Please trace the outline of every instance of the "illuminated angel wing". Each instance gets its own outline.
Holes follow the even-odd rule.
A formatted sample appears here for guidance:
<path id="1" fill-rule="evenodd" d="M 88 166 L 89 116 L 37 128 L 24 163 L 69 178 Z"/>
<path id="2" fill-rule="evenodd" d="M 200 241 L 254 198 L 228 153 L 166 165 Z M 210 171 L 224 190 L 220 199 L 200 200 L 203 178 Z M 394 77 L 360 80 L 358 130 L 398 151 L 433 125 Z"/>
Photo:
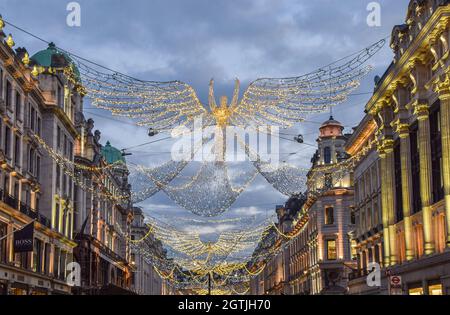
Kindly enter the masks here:
<path id="1" fill-rule="evenodd" d="M 137 124 L 141 126 L 147 126 L 159 130 L 170 129 L 179 125 L 187 125 L 193 122 L 194 118 L 208 113 L 199 100 L 193 88 L 189 85 L 179 81 L 163 82 L 143 81 L 115 72 L 109 72 L 105 69 L 100 70 L 94 66 L 89 65 L 76 57 L 73 57 L 74 62 L 80 73 L 87 95 L 91 98 L 93 106 L 111 111 L 114 115 L 125 116 L 136 120 Z"/>
<path id="2" fill-rule="evenodd" d="M 361 78 L 370 72 L 373 67 L 363 65 L 385 45 L 384 39 L 357 53 L 303 76 L 287 78 L 263 78 L 252 82 L 245 92 L 240 103 L 232 104 L 230 122 L 234 125 L 240 126 L 257 125 L 276 125 L 282 127 L 289 127 L 298 122 L 303 121 L 309 113 L 326 111 L 331 106 L 344 102 L 350 93 L 359 87 Z"/>

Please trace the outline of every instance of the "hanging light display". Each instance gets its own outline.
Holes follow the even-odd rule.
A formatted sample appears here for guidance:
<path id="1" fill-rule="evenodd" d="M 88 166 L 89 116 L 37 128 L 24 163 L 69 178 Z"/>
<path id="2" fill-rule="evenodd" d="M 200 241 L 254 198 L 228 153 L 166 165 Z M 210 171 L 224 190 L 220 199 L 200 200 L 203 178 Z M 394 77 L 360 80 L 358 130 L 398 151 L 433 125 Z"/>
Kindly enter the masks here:
<path id="1" fill-rule="evenodd" d="M 355 54 L 305 75 L 288 78 L 280 78 L 258 79 L 251 83 L 239 103 L 239 81 L 236 81 L 235 90 L 230 105 L 224 97 L 218 107 L 215 101 L 212 81 L 210 85 L 209 102 L 209 112 L 200 102 L 193 88 L 187 84 L 179 81 L 164 82 L 142 81 L 116 72 L 100 70 L 96 66 L 69 54 L 81 75 L 84 87 L 94 106 L 111 111 L 115 115 L 126 116 L 136 120 L 137 124 L 160 130 L 169 129 L 179 125 L 190 125 L 199 116 L 213 118 L 218 126 L 232 125 L 237 126 L 247 126 L 274 125 L 282 127 L 290 127 L 295 123 L 304 120 L 306 116 L 312 113 L 322 112 L 335 105 L 344 102 L 350 93 L 358 87 L 361 79 L 370 71 L 372 67 L 363 65 L 385 45 L 384 39 Z"/>

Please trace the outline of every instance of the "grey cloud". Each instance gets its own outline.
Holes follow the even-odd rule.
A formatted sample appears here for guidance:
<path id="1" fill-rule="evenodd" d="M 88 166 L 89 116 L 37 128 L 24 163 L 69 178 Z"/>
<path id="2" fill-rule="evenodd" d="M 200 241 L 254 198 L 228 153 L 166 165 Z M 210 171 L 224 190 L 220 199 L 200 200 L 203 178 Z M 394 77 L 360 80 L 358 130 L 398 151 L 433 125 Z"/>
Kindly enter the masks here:
<path id="1" fill-rule="evenodd" d="M 32 0 L 1 0 L 0 11 L 4 18 L 49 40 L 64 48 L 97 62 L 146 80 L 181 80 L 193 85 L 202 101 L 206 103 L 209 78 L 215 77 L 217 95 L 231 95 L 235 77 L 241 77 L 243 89 L 253 79 L 263 76 L 292 76 L 308 72 L 358 50 L 390 34 L 393 26 L 404 22 L 408 0 L 380 0 L 382 8 L 382 26 L 378 28 L 368 28 L 366 21 L 368 0 L 312 0 L 136 0 L 127 2 L 116 0 L 79 0 L 82 10 L 82 28 L 69 28 L 65 23 L 67 1 L 55 0 L 38 1 Z M 96 127 L 102 130 L 102 140 L 111 140 L 118 148 L 124 148 L 148 141 L 145 129 L 112 122 L 110 114 L 102 111 L 91 110 L 109 119 L 93 117 L 96 121 Z M 286 199 L 259 177 L 237 202 L 233 209 L 255 206 L 264 213 Z M 349 101 L 334 109 L 335 118 L 350 126 L 355 126 L 363 115 L 364 105 L 370 95 L 352 96 Z M 160 193 L 144 204 L 149 213 L 174 217 L 180 215 L 191 216 Z M 363 82 L 358 92 L 370 92 L 373 88 L 373 76 L 384 72 L 393 57 L 387 45 L 371 62 L 376 68 Z M 317 136 L 318 123 L 327 119 L 329 113 L 311 116 L 309 120 L 316 122 L 303 124 L 287 131 L 292 134 L 305 133 L 307 142 L 314 144 Z M 302 151 L 288 160 L 307 168 L 314 149 L 282 141 L 282 152 Z M 6 32 L 12 32 L 18 46 L 26 46 L 31 53 L 44 48 L 44 44 L 7 27 Z M 165 142 L 138 149 L 145 152 L 170 151 L 170 142 Z M 167 155 L 148 157 L 150 165 L 160 164 L 167 160 Z M 142 160 L 137 153 L 129 159 Z M 232 211 L 221 218 L 234 215 Z"/>

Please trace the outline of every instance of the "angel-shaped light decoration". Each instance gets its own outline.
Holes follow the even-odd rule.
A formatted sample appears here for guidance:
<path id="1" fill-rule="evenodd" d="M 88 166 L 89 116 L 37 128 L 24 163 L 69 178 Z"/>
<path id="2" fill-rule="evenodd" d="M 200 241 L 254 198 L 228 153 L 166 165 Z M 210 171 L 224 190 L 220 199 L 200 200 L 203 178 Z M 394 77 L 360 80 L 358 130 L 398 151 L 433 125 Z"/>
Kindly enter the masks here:
<path id="1" fill-rule="evenodd" d="M 138 200 L 143 200 L 162 190 L 173 200 L 197 215 L 215 216 L 229 209 L 244 189 L 234 189 L 228 181 L 223 162 L 225 154 L 224 128 L 231 126 L 244 128 L 249 127 L 259 128 L 263 126 L 287 128 L 305 120 L 309 114 L 326 111 L 331 107 L 347 100 L 348 96 L 360 85 L 360 80 L 373 68 L 365 63 L 384 46 L 386 40 L 381 40 L 365 49 L 305 75 L 287 78 L 263 78 L 255 80 L 249 85 L 240 99 L 240 81 L 236 80 L 233 96 L 229 103 L 227 97 L 223 96 L 217 105 L 214 93 L 214 80 L 210 81 L 208 107 L 203 105 L 191 85 L 178 81 L 164 82 L 142 81 L 123 74 L 100 70 L 99 65 L 92 65 L 72 55 L 73 65 L 77 67 L 84 87 L 94 106 L 109 110 L 115 115 L 126 116 L 136 121 L 138 125 L 150 128 L 152 133 L 168 131 L 181 126 L 196 128 L 196 119 L 202 117 L 203 126 L 211 126 L 220 132 L 214 134 L 216 161 L 210 165 L 216 168 L 201 167 L 200 170 L 210 170 L 192 178 L 205 180 L 182 186 L 189 189 L 181 189 L 169 185 L 185 167 L 187 163 L 171 163 L 171 168 L 158 168 L 160 175 L 151 177 L 148 187 L 142 187 Z M 277 167 L 275 170 L 265 167 L 267 163 L 258 158 L 254 164 L 257 171 L 279 191 L 287 195 L 298 194 L 306 189 L 303 178 L 306 171 L 292 166 Z M 214 173 L 222 176 L 210 176 Z M 286 187 L 286 183 L 293 184 Z"/>
<path id="2" fill-rule="evenodd" d="M 156 130 L 168 130 L 180 125 L 188 125 L 201 115 L 208 116 L 219 126 L 231 125 L 236 126 L 252 126 L 269 125 L 283 127 L 289 127 L 304 120 L 308 114 L 327 110 L 331 106 L 344 102 L 350 94 L 359 86 L 361 78 L 372 69 L 364 64 L 384 46 L 386 40 L 382 40 L 355 54 L 305 75 L 287 78 L 263 78 L 253 81 L 245 91 L 239 102 L 239 94 L 240 82 L 236 80 L 235 90 L 230 105 L 226 97 L 222 97 L 218 107 L 214 97 L 213 81 L 211 80 L 209 98 L 209 110 L 202 104 L 191 86 L 179 81 L 163 82 L 143 81 L 118 73 L 104 73 L 73 57 L 75 63 L 82 75 L 83 83 L 89 96 L 92 98 L 94 106 L 112 111 L 113 114 L 125 116 L 135 119 L 138 125 L 150 127 Z"/>

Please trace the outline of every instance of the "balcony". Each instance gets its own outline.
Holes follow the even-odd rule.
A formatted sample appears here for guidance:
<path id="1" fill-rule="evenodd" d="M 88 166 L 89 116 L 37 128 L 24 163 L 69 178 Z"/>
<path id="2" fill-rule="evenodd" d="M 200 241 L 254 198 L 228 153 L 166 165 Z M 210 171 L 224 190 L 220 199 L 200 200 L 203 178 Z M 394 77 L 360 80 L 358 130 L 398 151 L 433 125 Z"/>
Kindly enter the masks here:
<path id="1" fill-rule="evenodd" d="M 17 209 L 18 209 L 18 203 L 17 199 L 13 196 L 5 193 L 4 195 L 4 199 L 3 200 L 6 204 L 12 208 Z"/>
<path id="2" fill-rule="evenodd" d="M 20 212 L 35 220 L 39 219 L 38 218 L 38 214 L 36 211 L 32 210 L 30 206 L 27 205 L 22 202 L 20 202 L 20 206 L 19 208 Z"/>
<path id="3" fill-rule="evenodd" d="M 14 196 L 7 194 L 1 189 L 0 190 L 0 201 L 2 201 L 9 206 L 14 209 L 17 210 L 23 214 L 36 221 L 48 228 L 51 228 L 51 221 L 46 217 L 40 214 L 38 210 L 34 210 L 29 206 L 24 203 L 18 201 Z"/>

